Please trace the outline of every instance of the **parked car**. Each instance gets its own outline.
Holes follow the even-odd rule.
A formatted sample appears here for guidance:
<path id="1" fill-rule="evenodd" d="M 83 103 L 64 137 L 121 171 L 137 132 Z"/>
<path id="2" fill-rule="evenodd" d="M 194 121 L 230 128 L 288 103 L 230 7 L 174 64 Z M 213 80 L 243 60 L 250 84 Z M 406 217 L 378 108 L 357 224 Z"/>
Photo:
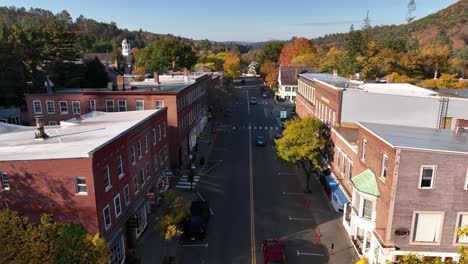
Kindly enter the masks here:
<path id="1" fill-rule="evenodd" d="M 267 98 L 268 96 L 268 95 L 265 91 L 262 95 L 263 98 Z"/>
<path id="2" fill-rule="evenodd" d="M 282 242 L 278 240 L 273 239 L 271 240 L 263 240 L 262 243 L 263 263 L 266 264 L 284 264 L 286 260 L 285 251 L 285 246 Z"/>
<path id="3" fill-rule="evenodd" d="M 279 139 L 283 137 L 282 133 L 279 132 L 275 134 L 274 137 L 275 139 Z"/>
<path id="4" fill-rule="evenodd" d="M 209 203 L 206 201 L 192 201 L 190 211 L 190 217 L 184 224 L 184 228 L 183 237 L 188 240 L 200 240 L 205 238 L 209 220 L 210 214 Z"/>
<path id="5" fill-rule="evenodd" d="M 265 146 L 266 144 L 265 137 L 261 135 L 257 136 L 256 137 L 256 146 Z"/>
<path id="6" fill-rule="evenodd" d="M 255 105 L 253 104 L 257 104 L 257 98 L 255 97 L 251 97 L 250 102 L 250 104 Z"/>

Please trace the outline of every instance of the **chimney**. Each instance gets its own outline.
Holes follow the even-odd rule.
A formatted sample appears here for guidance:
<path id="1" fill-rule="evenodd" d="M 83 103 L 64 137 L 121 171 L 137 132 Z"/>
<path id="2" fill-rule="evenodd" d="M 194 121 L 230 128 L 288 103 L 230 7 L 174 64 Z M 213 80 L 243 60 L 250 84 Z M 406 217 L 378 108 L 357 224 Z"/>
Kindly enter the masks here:
<path id="1" fill-rule="evenodd" d="M 120 75 L 118 76 L 117 77 L 117 90 L 120 91 L 124 90 L 124 77 Z"/>
<path id="2" fill-rule="evenodd" d="M 333 71 L 333 76 L 337 76 L 338 74 L 338 72 L 335 68 Z"/>
<path id="3" fill-rule="evenodd" d="M 153 74 L 154 78 L 154 82 L 158 84 L 160 83 L 159 78 L 159 74 L 156 70 Z"/>
<path id="4" fill-rule="evenodd" d="M 188 69 L 186 68 L 184 68 L 184 81 L 187 82 L 188 82 L 189 78 L 189 76 Z"/>
<path id="5" fill-rule="evenodd" d="M 44 123 L 43 116 L 38 115 L 38 116 L 34 117 L 36 118 L 36 126 L 35 139 L 45 139 L 49 137 L 45 132 L 44 127 Z"/>

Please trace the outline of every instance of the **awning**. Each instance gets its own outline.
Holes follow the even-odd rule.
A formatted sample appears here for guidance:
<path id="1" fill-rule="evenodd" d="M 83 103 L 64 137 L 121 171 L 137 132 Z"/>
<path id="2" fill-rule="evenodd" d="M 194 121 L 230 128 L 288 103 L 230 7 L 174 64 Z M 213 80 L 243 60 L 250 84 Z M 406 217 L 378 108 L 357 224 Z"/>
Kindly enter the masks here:
<path id="1" fill-rule="evenodd" d="M 351 180 L 355 188 L 360 192 L 372 195 L 377 197 L 380 196 L 380 193 L 375 174 L 370 169 L 366 169 L 366 170 L 355 176 L 351 178 Z"/>
<path id="2" fill-rule="evenodd" d="M 349 201 L 348 199 L 341 188 L 338 187 L 332 190 L 333 193 L 337 198 L 343 205 L 348 203 Z"/>
<path id="3" fill-rule="evenodd" d="M 326 180 L 328 186 L 332 189 L 337 188 L 339 184 L 338 184 L 332 176 L 333 175 L 329 175 L 325 177 L 325 181 Z"/>

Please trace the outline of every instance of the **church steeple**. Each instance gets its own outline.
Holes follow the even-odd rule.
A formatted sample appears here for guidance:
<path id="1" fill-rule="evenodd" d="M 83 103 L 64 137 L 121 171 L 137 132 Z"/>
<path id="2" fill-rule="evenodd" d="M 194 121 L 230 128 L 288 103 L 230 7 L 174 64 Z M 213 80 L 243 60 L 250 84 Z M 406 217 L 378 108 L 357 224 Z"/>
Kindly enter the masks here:
<path id="1" fill-rule="evenodd" d="M 125 56 L 129 56 L 131 52 L 130 44 L 127 40 L 126 38 L 122 41 L 121 46 L 122 44 L 122 55 Z"/>

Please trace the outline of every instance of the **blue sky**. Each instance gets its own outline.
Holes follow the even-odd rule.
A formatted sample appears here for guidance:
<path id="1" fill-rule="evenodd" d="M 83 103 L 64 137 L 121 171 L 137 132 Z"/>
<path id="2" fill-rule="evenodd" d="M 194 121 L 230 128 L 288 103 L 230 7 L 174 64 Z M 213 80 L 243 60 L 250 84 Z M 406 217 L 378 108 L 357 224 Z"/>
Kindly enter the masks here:
<path id="1" fill-rule="evenodd" d="M 352 22 L 358 29 L 368 10 L 372 25 L 397 24 L 404 23 L 407 11 L 407 0 L 298 0 L 294 1 L 258 0 L 219 1 L 213 0 L 198 1 L 176 0 L 163 1 L 137 0 L 129 1 L 115 0 L 111 1 L 107 0 L 0 0 L 0 6 L 35 7 L 46 9 L 56 13 L 66 9 L 75 20 L 80 14 L 101 22 L 116 22 L 119 27 L 134 30 L 142 29 L 146 31 L 163 34 L 168 33 L 175 35 L 196 39 L 206 39 L 220 41 L 247 41 L 286 40 L 294 36 L 300 36 L 310 38 L 318 37 L 328 33 L 347 32 Z M 415 15 L 417 19 L 438 11 L 456 2 L 455 0 L 416 0 L 416 8 Z"/>

